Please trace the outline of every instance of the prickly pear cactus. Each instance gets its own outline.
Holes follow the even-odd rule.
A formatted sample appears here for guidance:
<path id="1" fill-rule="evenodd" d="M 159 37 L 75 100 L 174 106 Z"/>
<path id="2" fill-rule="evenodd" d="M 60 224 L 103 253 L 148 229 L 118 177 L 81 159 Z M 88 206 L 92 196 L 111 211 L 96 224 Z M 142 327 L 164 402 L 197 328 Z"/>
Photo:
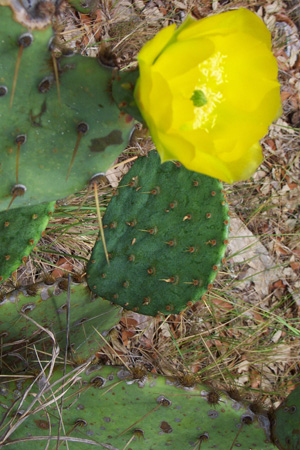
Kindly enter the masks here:
<path id="1" fill-rule="evenodd" d="M 226 395 L 212 394 L 206 386 L 198 384 L 192 387 L 185 388 L 174 380 L 155 375 L 148 374 L 137 380 L 135 375 L 122 368 L 104 367 L 100 370 L 92 366 L 86 370 L 69 373 L 63 387 L 59 382 L 64 372 L 59 368 L 48 382 L 41 379 L 30 390 L 21 407 L 22 411 L 16 414 L 18 406 L 29 382 L 22 382 L 3 384 L 1 388 L 1 403 L 3 408 L 2 437 L 9 437 L 11 445 L 21 450 L 31 450 L 33 441 L 35 449 L 44 449 L 48 439 L 53 441 L 51 447 L 56 444 L 59 427 L 59 416 L 54 394 L 58 397 L 62 390 L 67 391 L 63 405 L 60 432 L 61 443 L 68 440 L 70 448 L 80 450 L 89 448 L 93 445 L 112 450 L 130 449 L 135 450 L 161 450 L 168 447 L 175 450 L 207 448 L 219 450 L 239 448 L 243 450 L 255 449 L 260 450 L 275 450 L 274 446 L 268 441 L 269 427 L 268 419 L 261 415 L 257 416 L 245 406 L 231 399 Z M 35 398 L 36 402 L 31 407 L 35 414 L 28 414 L 27 408 Z M 43 394 L 37 398 L 38 393 Z"/>
<path id="2" fill-rule="evenodd" d="M 24 27 L 13 20 L 13 13 L 9 7 L 0 6 L 0 111 L 1 123 L 0 138 L 1 142 L 0 157 L 1 164 L 0 171 L 0 210 L 6 209 L 11 202 L 10 208 L 50 201 L 62 198 L 84 187 L 95 173 L 106 171 L 127 144 L 134 120 L 128 115 L 119 111 L 118 107 L 113 103 L 110 92 L 111 70 L 100 66 L 96 59 L 78 55 L 56 58 L 54 48 L 51 29 L 30 32 Z M 15 187 L 18 183 L 23 185 L 27 188 L 23 195 L 15 195 Z"/>
<path id="3" fill-rule="evenodd" d="M 106 263 L 102 242 L 99 238 L 95 246 L 87 268 L 89 286 L 93 292 L 128 309 L 149 315 L 177 313 L 201 297 L 211 285 L 224 255 L 228 236 L 228 208 L 222 192 L 222 185 L 218 180 L 187 170 L 178 163 L 168 162 L 161 165 L 157 152 L 151 151 L 148 157 L 138 159 L 123 179 L 104 216 L 105 240 L 111 264 Z"/>
<path id="4" fill-rule="evenodd" d="M 97 7 L 97 2 L 96 4 L 95 0 L 68 0 L 68 3 L 72 6 L 78 11 L 85 14 L 89 14 L 91 11 L 93 7 L 93 5 Z"/>
<path id="5" fill-rule="evenodd" d="M 3 297 L 0 306 L 0 333 L 2 345 L 2 355 L 6 360 L 9 367 L 11 358 L 16 363 L 16 356 L 10 357 L 11 353 L 22 355 L 28 362 L 29 367 L 31 360 L 35 360 L 33 346 L 42 354 L 50 354 L 54 343 L 50 336 L 29 319 L 33 319 L 40 325 L 54 333 L 55 339 L 60 348 L 64 351 L 66 343 L 67 315 L 67 295 L 68 279 L 52 280 L 47 278 L 46 282 L 22 288 L 12 292 Z M 87 360 L 90 356 L 95 354 L 105 342 L 98 334 L 106 335 L 110 329 L 119 322 L 121 309 L 100 298 L 95 298 L 84 283 L 78 284 L 74 280 L 71 284 L 70 301 L 69 359 L 78 362 Z"/>
<path id="6" fill-rule="evenodd" d="M 14 16 L 15 20 L 23 25 L 27 28 L 32 29 L 39 29 L 39 30 L 47 28 L 51 24 L 53 17 L 56 12 L 56 6 L 60 3 L 55 0 L 0 0 L 0 6 L 8 6 L 12 9 Z M 0 16 L 2 13 L 1 9 Z"/>
<path id="7" fill-rule="evenodd" d="M 32 206 L 17 208 L 10 210 L 0 212 L 0 283 L 9 277 L 13 271 L 17 269 L 27 258 L 30 253 L 39 240 L 48 223 L 49 219 L 53 212 L 55 207 L 55 202 L 50 202 Z"/>
<path id="8" fill-rule="evenodd" d="M 114 75 L 112 86 L 112 93 L 114 100 L 118 106 L 120 110 L 132 116 L 137 120 L 142 123 L 144 123 L 144 120 L 135 102 L 133 95 L 136 82 L 139 76 L 139 70 L 138 69 L 130 71 L 119 72 Z"/>
<path id="9" fill-rule="evenodd" d="M 271 429 L 272 427 L 272 438 L 274 442 L 280 450 L 298 450 L 300 447 L 300 385 L 298 385 L 274 412 L 272 415 Z"/>

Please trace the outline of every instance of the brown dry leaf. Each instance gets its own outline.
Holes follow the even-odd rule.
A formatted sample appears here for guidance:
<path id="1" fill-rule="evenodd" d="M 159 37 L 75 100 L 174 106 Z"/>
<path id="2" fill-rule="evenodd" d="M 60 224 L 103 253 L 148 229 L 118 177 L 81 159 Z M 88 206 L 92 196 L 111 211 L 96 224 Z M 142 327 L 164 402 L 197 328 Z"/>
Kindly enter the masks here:
<path id="1" fill-rule="evenodd" d="M 283 386 L 283 388 L 286 393 L 286 395 L 288 395 L 298 386 L 294 384 L 291 380 L 286 380 L 288 381 L 284 381 Z"/>
<path id="2" fill-rule="evenodd" d="M 281 289 L 285 289 L 286 286 L 282 280 L 280 280 L 276 281 L 276 282 L 272 284 L 272 289 L 277 289 L 277 288 Z"/>
<path id="3" fill-rule="evenodd" d="M 296 273 L 300 271 L 300 263 L 298 262 L 292 261 L 290 264 L 290 265 L 294 272 L 296 272 Z"/>
<path id="4" fill-rule="evenodd" d="M 256 370 L 252 369 L 250 371 L 250 384 L 253 389 L 257 389 L 260 387 L 261 383 L 261 373 Z"/>
<path id="5" fill-rule="evenodd" d="M 170 338 L 171 337 L 170 328 L 168 324 L 164 323 L 162 323 L 159 328 L 160 328 L 160 334 L 166 338 Z"/>
<path id="6" fill-rule="evenodd" d="M 268 353 L 270 354 L 264 355 L 265 362 L 277 362 L 278 364 L 279 360 L 281 364 L 286 363 L 290 363 L 297 358 L 297 357 L 299 351 L 299 347 L 298 349 L 294 348 L 294 349 L 290 346 L 292 345 L 285 344 L 277 344 L 279 345 L 273 347 L 272 352 Z"/>
<path id="7" fill-rule="evenodd" d="M 66 273 L 67 272 L 72 272 L 73 268 L 73 266 L 72 259 L 68 257 L 61 257 L 56 264 L 57 266 L 61 267 L 61 269 L 57 268 L 54 269 L 51 274 L 54 278 L 58 278 L 63 277 Z"/>
<path id="8" fill-rule="evenodd" d="M 137 334 L 133 331 L 127 330 L 123 330 L 121 333 L 122 343 L 123 341 L 124 346 L 128 347 L 130 343 L 129 341 L 132 337 L 136 335 Z"/>
<path id="9" fill-rule="evenodd" d="M 281 101 L 283 102 L 289 98 L 292 94 L 290 91 L 285 91 L 287 90 L 283 91 L 282 91 L 280 95 L 281 95 Z"/>
<path id="10" fill-rule="evenodd" d="M 121 179 L 125 174 L 126 173 L 128 172 L 129 168 L 126 167 L 128 166 L 120 166 L 122 167 L 111 168 L 107 170 L 106 174 L 105 174 L 110 184 L 113 188 L 116 188 L 118 186 Z"/>
<path id="11" fill-rule="evenodd" d="M 215 339 L 215 345 L 220 353 L 220 354 L 224 355 L 223 354 L 227 352 L 229 345 L 228 343 L 221 341 L 217 339 Z"/>
<path id="12" fill-rule="evenodd" d="M 223 299 L 219 298 L 212 298 L 211 301 L 212 303 L 221 309 L 226 310 L 230 310 L 234 309 L 234 305 L 231 303 Z"/>
<path id="13" fill-rule="evenodd" d="M 101 37 L 102 18 L 102 15 L 100 10 L 97 10 L 95 13 L 96 16 L 93 25 L 93 30 L 94 36 L 96 41 L 99 41 Z"/>
<path id="14" fill-rule="evenodd" d="M 282 332 L 281 330 L 277 330 L 273 336 L 271 340 L 275 343 L 277 343 L 281 337 L 282 336 Z"/>
<path id="15" fill-rule="evenodd" d="M 138 321 L 132 318 L 127 315 L 125 315 L 121 320 L 120 322 L 124 325 L 126 329 L 135 329 L 137 327 L 138 323 Z"/>
<path id="16" fill-rule="evenodd" d="M 126 348 L 120 341 L 119 336 L 119 332 L 117 329 L 113 329 L 109 334 L 110 338 L 111 347 L 113 347 L 114 351 L 120 355 L 123 355 L 127 353 L 127 349 Z"/>
<path id="17" fill-rule="evenodd" d="M 247 264 L 248 268 L 243 278 L 247 279 L 240 284 L 240 288 L 246 288 L 253 281 L 257 293 L 261 296 L 267 296 L 269 293 L 269 286 L 276 281 L 282 276 L 282 272 L 275 267 L 275 263 L 269 254 L 268 250 L 261 244 L 259 238 L 255 237 L 252 233 L 240 219 L 236 217 L 232 217 L 230 223 L 231 232 L 230 233 L 230 239 L 228 247 L 230 253 L 229 258 L 235 263 L 243 263 Z"/>
<path id="18" fill-rule="evenodd" d="M 139 342 L 142 347 L 149 349 L 153 348 L 153 341 L 147 338 L 143 335 L 139 337 Z"/>
<path id="19" fill-rule="evenodd" d="M 242 361 L 236 366 L 237 370 L 238 373 L 249 372 L 250 365 L 251 363 L 247 360 L 246 359 Z"/>

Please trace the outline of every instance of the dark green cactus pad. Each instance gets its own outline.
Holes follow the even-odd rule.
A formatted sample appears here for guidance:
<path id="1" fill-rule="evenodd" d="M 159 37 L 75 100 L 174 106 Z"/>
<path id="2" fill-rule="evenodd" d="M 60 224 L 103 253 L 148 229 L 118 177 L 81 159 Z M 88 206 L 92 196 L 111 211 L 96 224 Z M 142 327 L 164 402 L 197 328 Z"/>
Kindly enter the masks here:
<path id="1" fill-rule="evenodd" d="M 160 376 L 148 374 L 139 380 L 125 369 L 105 366 L 101 370 L 91 367 L 84 372 L 68 374 L 64 388 L 66 392 L 62 410 L 63 426 L 60 430 L 61 441 L 69 440 L 69 449 L 78 450 L 93 448 L 90 444 L 111 450 L 121 450 L 126 448 L 133 450 L 161 450 L 168 447 L 174 450 L 203 449 L 228 450 L 238 448 L 242 450 L 276 450 L 268 440 L 269 424 L 267 417 L 253 414 L 246 406 L 231 399 L 226 395 L 217 395 L 217 402 L 213 405 L 209 400 L 212 396 L 207 386 L 198 384 L 193 387 L 185 388 L 174 381 Z M 62 377 L 62 368 L 51 377 L 48 387 L 42 379 L 33 386 L 21 407 L 22 413 L 18 415 L 10 422 L 29 382 L 12 382 L 1 386 L 1 403 L 3 414 L 7 414 L 1 428 L 3 437 L 7 426 L 13 427 L 34 398 L 33 393 L 39 393 L 38 388 L 45 388 L 41 397 L 32 408 L 41 410 L 32 415 L 28 415 L 15 432 L 9 436 L 11 447 L 25 450 L 38 449 L 44 449 L 48 438 L 53 440 L 50 444 L 50 448 L 55 448 L 59 425 L 59 414 L 53 393 L 61 394 L 61 383 L 53 384 Z M 16 402 L 11 411 L 12 401 Z M 38 435 L 43 440 L 35 440 Z"/>
<path id="2" fill-rule="evenodd" d="M 121 111 L 130 115 L 143 124 L 145 122 L 136 103 L 133 95 L 136 82 L 139 76 L 139 68 L 131 71 L 119 72 L 114 76 L 112 87 L 112 94 L 115 101 Z"/>
<path id="3" fill-rule="evenodd" d="M 96 59 L 77 55 L 56 59 L 59 78 L 60 102 L 58 97 L 51 43 L 52 29 L 31 32 L 32 37 L 24 40 L 28 45 L 21 49 L 20 65 L 13 100 L 11 98 L 16 63 L 22 46 L 18 44 L 20 37 L 27 29 L 13 21 L 10 7 L 0 7 L 0 68 L 1 78 L 0 95 L 1 139 L 0 160 L 0 210 L 6 209 L 12 198 L 12 189 L 17 182 L 25 185 L 27 189 L 24 195 L 15 198 L 10 208 L 33 204 L 62 198 L 83 188 L 95 173 L 106 171 L 120 153 L 126 147 L 133 124 L 133 118 L 120 111 L 111 98 L 111 70 L 100 66 Z M 72 157 L 75 148 L 77 152 L 73 166 L 67 178 Z M 17 176 L 17 156 L 19 152 L 18 177 Z"/>
<path id="4" fill-rule="evenodd" d="M 67 279 L 60 279 L 51 285 L 40 283 L 33 286 L 28 286 L 10 293 L 3 297 L 0 307 L 0 334 L 2 341 L 2 356 L 7 359 L 12 351 L 21 355 L 28 360 L 30 366 L 30 360 L 34 360 L 33 345 L 43 354 L 51 354 L 53 341 L 46 332 L 42 332 L 29 318 L 34 320 L 43 327 L 53 332 L 57 343 L 64 354 L 66 339 L 67 313 Z M 105 342 L 98 334 L 106 335 L 110 329 L 119 322 L 121 308 L 99 298 L 95 298 L 85 284 L 72 282 L 70 294 L 70 326 L 69 345 L 71 349 L 69 353 L 69 359 L 79 362 L 85 360 L 96 353 Z"/>
<path id="5" fill-rule="evenodd" d="M 271 424 L 272 428 L 272 438 L 274 442 L 280 450 L 300 450 L 300 385 L 298 385 L 272 414 L 272 420 Z"/>
<path id="6" fill-rule="evenodd" d="M 9 277 L 13 271 L 15 271 L 28 256 L 39 240 L 48 223 L 49 219 L 53 212 L 55 207 L 55 202 L 50 202 L 32 206 L 17 208 L 10 210 L 0 212 L 0 283 Z"/>
<path id="7" fill-rule="evenodd" d="M 228 209 L 222 191 L 222 184 L 217 180 L 199 173 L 191 172 L 178 163 L 168 162 L 161 165 L 157 152 L 151 151 L 148 157 L 138 159 L 123 179 L 104 216 L 105 239 L 110 259 L 109 266 L 106 261 L 102 243 L 100 238 L 95 246 L 87 268 L 89 286 L 93 292 L 130 310 L 149 315 L 177 313 L 195 301 L 199 300 L 212 283 L 225 252 L 229 228 Z"/>
<path id="8" fill-rule="evenodd" d="M 89 14 L 91 12 L 93 4 L 95 4 L 95 1 L 93 0 L 67 0 L 69 4 L 73 7 L 78 11 L 85 14 Z"/>

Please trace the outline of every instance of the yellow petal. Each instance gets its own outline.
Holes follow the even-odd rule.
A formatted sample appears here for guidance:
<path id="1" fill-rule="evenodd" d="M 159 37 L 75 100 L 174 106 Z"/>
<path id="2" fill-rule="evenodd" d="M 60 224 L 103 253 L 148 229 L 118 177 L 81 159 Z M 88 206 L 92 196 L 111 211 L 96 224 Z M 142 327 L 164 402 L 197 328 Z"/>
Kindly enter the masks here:
<path id="1" fill-rule="evenodd" d="M 271 48 L 271 35 L 261 19 L 254 13 L 243 8 L 230 11 L 205 18 L 192 24 L 188 27 L 184 27 L 176 36 L 177 40 L 183 40 L 196 39 L 199 37 L 209 37 L 212 35 L 219 35 L 234 34 L 241 31 L 263 42 Z"/>
<path id="2" fill-rule="evenodd" d="M 238 181 L 245 180 L 251 177 L 263 160 L 263 155 L 261 147 L 259 143 L 257 142 L 247 149 L 244 148 L 243 151 L 240 152 L 242 156 L 237 160 L 236 160 L 234 164 L 228 164 L 231 174 L 232 178 L 230 182 L 234 182 Z"/>
<path id="3" fill-rule="evenodd" d="M 167 45 L 174 35 L 176 26 L 175 24 L 174 24 L 162 29 L 153 39 L 146 43 L 138 54 L 138 58 L 139 64 L 143 61 L 149 65 L 153 64 L 155 60 L 161 52 Z"/>
<path id="4" fill-rule="evenodd" d="M 231 103 L 232 107 L 245 111 L 254 111 L 260 103 L 262 98 L 272 89 L 281 87 L 277 80 L 277 72 L 278 72 L 276 60 L 270 51 L 259 41 L 255 39 L 248 39 L 250 37 L 240 32 L 237 36 L 229 36 L 213 39 L 215 46 L 222 54 L 226 56 L 224 60 L 224 71 L 226 74 L 226 79 L 222 87 L 223 95 L 226 100 Z"/>
<path id="5" fill-rule="evenodd" d="M 166 134 L 159 132 L 157 135 L 157 140 L 162 147 L 164 152 L 160 153 L 162 162 L 169 160 L 180 160 L 185 166 L 185 161 L 189 161 L 195 157 L 195 150 L 192 144 L 182 137 L 177 134 Z M 159 146 L 157 146 L 157 150 L 159 151 Z M 154 140 L 154 141 L 156 145 L 156 140 Z"/>
<path id="6" fill-rule="evenodd" d="M 172 121 L 172 111 L 170 107 L 172 102 L 173 94 L 170 90 L 167 82 L 164 77 L 160 73 L 155 70 L 155 65 L 151 70 L 151 74 L 152 84 L 151 91 L 148 93 L 149 97 L 149 107 L 152 113 L 151 115 L 154 123 L 159 129 L 163 131 L 168 129 Z"/>
<path id="7" fill-rule="evenodd" d="M 219 156 L 205 153 L 200 151 L 196 153 L 196 157 L 185 165 L 188 169 L 200 172 L 213 177 L 220 179 L 225 182 L 232 183 L 246 179 L 253 175 L 253 174 L 262 161 L 263 157 L 260 144 L 256 143 L 249 148 L 243 148 L 242 152 L 238 150 L 237 153 L 241 153 L 242 157 L 234 161 L 227 162 L 221 159 Z"/>
<path id="8" fill-rule="evenodd" d="M 155 62 L 154 66 L 156 70 L 161 72 L 168 81 L 185 73 L 190 71 L 191 69 L 196 68 L 198 64 L 209 57 L 214 52 L 214 45 L 209 39 L 199 39 L 195 44 L 194 40 L 189 41 L 175 42 L 168 46 L 160 55 Z"/>

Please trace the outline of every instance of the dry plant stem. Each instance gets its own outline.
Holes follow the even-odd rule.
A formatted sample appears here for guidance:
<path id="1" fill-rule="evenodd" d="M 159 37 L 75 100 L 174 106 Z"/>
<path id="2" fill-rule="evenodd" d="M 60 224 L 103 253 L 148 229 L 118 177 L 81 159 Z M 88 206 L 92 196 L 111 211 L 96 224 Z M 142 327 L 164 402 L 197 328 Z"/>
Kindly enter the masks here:
<path id="1" fill-rule="evenodd" d="M 227 386 L 227 382 L 214 356 L 209 348 L 206 343 L 201 334 L 200 333 L 200 337 L 203 343 L 207 350 L 214 362 L 220 374 L 223 379 L 226 386 Z"/>
<path id="2" fill-rule="evenodd" d="M 98 195 L 97 188 L 97 184 L 95 181 L 94 185 L 94 189 L 96 206 L 98 220 L 100 231 L 102 241 L 105 254 L 107 263 L 108 265 L 110 264 L 109 260 L 108 253 L 106 245 L 104 233 L 102 221 L 100 210 Z"/>
<path id="3" fill-rule="evenodd" d="M 114 52 L 122 43 L 123 42 L 138 31 L 138 29 L 142 27 L 142 23 L 141 25 L 138 25 L 132 32 L 127 35 L 122 39 L 113 47 L 112 51 Z"/>
<path id="4" fill-rule="evenodd" d="M 51 396 L 45 401 L 48 402 L 42 406 L 44 407 L 49 406 L 56 402 L 63 396 L 61 395 L 65 395 L 68 390 L 78 381 L 78 375 L 88 367 L 88 365 L 84 364 L 86 365 L 81 366 L 80 371 L 76 373 L 74 377 L 72 379 L 68 380 L 58 389 L 53 394 L 52 389 L 55 384 L 60 383 L 64 380 L 64 376 L 59 380 L 53 384 L 53 386 L 49 386 L 46 391 L 51 390 Z M 68 389 L 65 389 L 63 393 L 57 394 L 58 391 L 60 391 L 65 388 L 66 385 L 69 385 Z M 32 413 L 34 414 L 40 411 L 43 408 L 36 408 Z M 58 395 L 54 399 L 50 399 L 54 396 L 53 395 Z"/>
<path id="5" fill-rule="evenodd" d="M 72 385 L 71 386 L 78 381 L 78 376 L 84 371 L 88 368 L 91 363 L 91 360 L 87 361 L 89 362 L 83 364 L 77 368 L 76 368 L 72 371 L 67 374 L 69 375 L 64 376 L 59 380 L 58 380 L 50 386 L 47 390 L 51 390 L 51 396 L 57 395 L 58 392 L 63 389 L 68 385 Z M 60 384 L 60 386 L 57 390 L 53 392 L 53 388 L 58 384 Z M 46 400 L 48 401 L 48 405 L 52 405 L 53 401 L 49 401 L 50 397 Z M 73 374 L 74 374 L 70 379 L 66 378 L 68 377 Z M 56 399 L 56 400 L 62 396 L 60 394 Z M 64 380 L 64 384 L 62 386 L 61 384 Z M 64 390 L 64 395 L 66 392 L 66 390 Z M 38 411 L 34 411 L 35 414 Z"/>
<path id="6" fill-rule="evenodd" d="M 205 299 L 204 300 L 205 305 L 208 310 L 210 315 L 213 316 L 212 312 L 210 308 Z"/>
<path id="7" fill-rule="evenodd" d="M 16 404 L 19 400 L 18 398 L 16 399 L 15 399 L 11 405 L 7 410 L 4 415 L 3 414 L 2 420 L 0 424 L 0 431 L 2 426 L 2 425 L 5 421 L 6 418 L 10 413 L 13 409 Z"/>
<path id="8" fill-rule="evenodd" d="M 0 347 L 0 371 L 2 371 L 2 366 L 3 352 L 2 354 L 3 348 L 3 336 L 1 336 Z"/>
<path id="9" fill-rule="evenodd" d="M 115 350 L 105 339 L 97 329 L 93 327 L 95 331 L 101 338 L 105 343 L 111 350 L 116 356 L 118 358 L 122 361 L 122 364 L 126 367 L 129 372 L 130 370 L 130 369 L 126 362 L 122 360 L 121 356 L 117 354 Z"/>
<path id="10" fill-rule="evenodd" d="M 38 323 L 31 318 L 20 312 L 22 316 L 33 323 L 39 328 L 48 334 L 53 341 L 52 359 L 35 379 L 31 384 L 26 390 L 16 411 L 15 416 L 11 419 L 11 423 L 13 422 L 17 415 L 24 401 L 28 395 L 32 387 L 37 381 L 40 378 L 44 375 L 46 369 L 49 365 L 49 373 L 46 379 L 42 388 L 35 398 L 24 413 L 19 417 L 17 421 L 14 425 L 10 425 L 6 432 L 0 437 L 0 445 L 3 445 L 4 443 L 9 437 L 26 419 L 30 413 L 31 410 L 37 401 L 39 401 L 41 397 L 46 389 L 50 378 L 53 372 L 56 360 L 59 353 L 59 348 L 56 344 L 55 338 L 52 332 L 38 324 Z"/>
<path id="11" fill-rule="evenodd" d="M 70 400 L 75 396 L 77 397 L 79 395 L 83 392 L 85 392 L 93 386 L 91 383 L 90 385 L 81 387 L 80 389 L 68 397 L 67 399 Z M 104 391 L 100 394 L 98 396 L 99 399 L 106 394 L 111 391 L 123 381 L 121 380 L 117 382 L 116 382 L 110 386 L 107 390 L 102 390 Z"/>
<path id="12" fill-rule="evenodd" d="M 44 412 L 46 416 L 48 422 L 48 426 L 49 430 L 48 438 L 51 437 L 52 426 L 51 425 L 51 420 L 48 412 L 45 408 L 44 411 Z M 48 440 L 46 446 L 44 450 L 48 450 L 50 444 L 50 440 Z M 41 401 L 38 402 L 42 405 Z M 36 352 L 36 349 L 35 350 Z M 37 355 L 37 352 L 36 353 Z"/>
<path id="13" fill-rule="evenodd" d="M 67 358 L 69 346 L 70 324 L 70 295 L 71 281 L 71 277 L 69 273 L 68 277 L 68 281 L 67 300 L 67 312 L 66 310 L 67 318 L 66 339 L 65 352 L 64 357 L 64 361 L 63 376 L 67 375 L 66 374 L 67 362 Z M 59 444 L 60 438 L 59 440 L 62 424 L 63 426 L 63 419 L 62 415 L 63 411 L 63 406 L 64 396 L 61 397 L 60 412 L 60 418 L 58 432 L 58 437 L 56 446 L 56 450 L 58 450 L 60 443 Z M 68 442 L 66 442 L 66 445 L 68 449 Z M 61 391 L 64 393 L 64 390 Z M 64 432 L 65 434 L 65 429 Z"/>
<path id="14" fill-rule="evenodd" d="M 92 445 L 104 448 L 108 450 L 120 450 L 108 444 L 100 443 L 91 440 L 73 437 L 67 436 L 61 436 L 59 439 L 62 441 L 68 442 L 72 442 Z M 21 443 L 22 442 L 51 440 L 57 440 L 58 436 L 33 436 L 31 437 L 18 439 L 9 441 L 10 442 L 5 442 L 0 446 L 2 447 Z"/>
<path id="15" fill-rule="evenodd" d="M 133 440 L 135 436 L 134 433 L 133 435 L 126 444 L 123 448 L 122 450 L 126 450 L 126 449 L 130 444 Z"/>
<path id="16" fill-rule="evenodd" d="M 111 167 L 111 169 L 114 169 L 131 162 L 137 159 L 139 157 L 135 156 L 133 157 L 128 159 L 120 162 Z M 89 185 L 88 190 L 86 194 L 83 198 L 82 202 L 81 202 L 77 211 L 77 213 L 80 211 L 86 201 L 87 198 L 90 193 L 91 187 L 93 185 Z"/>
<path id="17" fill-rule="evenodd" d="M 201 445 L 202 441 L 200 441 L 196 443 L 195 448 L 194 446 L 192 450 L 201 450 Z"/>
<path id="18" fill-rule="evenodd" d="M 132 157 L 126 160 L 122 161 L 121 162 L 116 164 L 111 167 L 111 169 L 114 169 L 122 165 L 124 165 L 137 159 L 139 157 L 135 156 L 133 157 Z"/>

